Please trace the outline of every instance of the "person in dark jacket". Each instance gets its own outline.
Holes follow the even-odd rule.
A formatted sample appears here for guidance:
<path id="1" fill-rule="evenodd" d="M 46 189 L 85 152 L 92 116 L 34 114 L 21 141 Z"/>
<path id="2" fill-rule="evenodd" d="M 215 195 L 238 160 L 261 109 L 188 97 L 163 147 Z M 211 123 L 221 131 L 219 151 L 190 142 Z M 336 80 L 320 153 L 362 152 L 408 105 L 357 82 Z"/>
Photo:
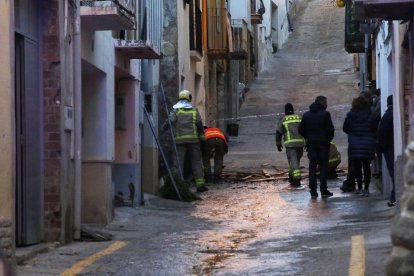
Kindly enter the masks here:
<path id="1" fill-rule="evenodd" d="M 363 96 L 354 99 L 352 103 L 352 109 L 347 115 L 344 122 L 343 130 L 348 136 L 348 157 L 352 164 L 358 187 L 357 193 L 362 193 L 363 196 L 369 196 L 369 186 L 371 178 L 371 174 L 370 165 L 375 153 L 375 134 L 376 126 L 371 113 L 370 104 Z M 364 182 L 364 189 L 362 192 L 362 182 Z M 362 171 L 364 176 L 362 180 Z"/>
<path id="2" fill-rule="evenodd" d="M 392 182 L 393 187 L 391 193 L 389 202 L 387 203 L 389 207 L 395 206 L 396 199 L 395 195 L 394 172 L 394 152 L 393 119 L 393 112 L 392 107 L 393 103 L 391 94 L 387 99 L 387 106 L 388 108 L 382 118 L 379 125 L 378 132 L 378 138 L 379 148 L 381 152 L 384 156 L 386 163 Z"/>
<path id="3" fill-rule="evenodd" d="M 309 161 L 309 185 L 311 197 L 316 198 L 318 197 L 317 188 L 317 167 L 319 164 L 320 172 L 320 191 L 322 197 L 329 197 L 333 195 L 327 188 L 327 180 L 329 157 L 330 142 L 334 137 L 334 128 L 330 113 L 326 111 L 327 105 L 327 98 L 323 96 L 318 96 L 310 106 L 310 110 L 305 113 L 299 126 L 299 133 L 305 138 Z"/>

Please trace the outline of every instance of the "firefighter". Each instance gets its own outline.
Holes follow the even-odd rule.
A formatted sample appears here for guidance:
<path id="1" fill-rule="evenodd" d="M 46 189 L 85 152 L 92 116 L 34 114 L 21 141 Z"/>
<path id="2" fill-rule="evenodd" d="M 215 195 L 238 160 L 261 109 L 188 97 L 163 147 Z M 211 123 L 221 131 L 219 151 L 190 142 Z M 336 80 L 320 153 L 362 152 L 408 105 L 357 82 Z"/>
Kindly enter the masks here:
<path id="1" fill-rule="evenodd" d="M 328 170 L 327 179 L 335 179 L 339 176 L 338 175 L 336 171 L 338 166 L 341 162 L 341 155 L 338 150 L 334 142 L 332 140 L 330 143 L 329 153 L 329 157 Z M 317 175 L 320 176 L 319 166 L 318 165 Z"/>
<path id="2" fill-rule="evenodd" d="M 179 160 L 181 168 L 184 168 L 184 162 L 187 151 L 190 155 L 192 169 L 195 180 L 197 192 L 204 192 L 208 190 L 205 183 L 200 145 L 200 142 L 205 141 L 205 138 L 203 126 L 200 115 L 197 109 L 192 106 L 191 103 L 192 96 L 188 90 L 183 90 L 179 92 L 179 102 L 173 106 L 173 109 L 170 114 L 170 118 L 175 130 L 175 137 Z"/>
<path id="3" fill-rule="evenodd" d="M 204 172 L 206 181 L 216 183 L 220 182 L 223 165 L 223 157 L 228 151 L 227 137 L 217 128 L 206 127 L 204 128 L 206 141 L 204 142 L 203 149 L 203 154 Z M 214 159 L 214 174 L 212 174 L 210 160 L 212 156 Z"/>
<path id="4" fill-rule="evenodd" d="M 283 148 L 282 143 L 282 137 L 283 139 L 283 143 L 286 149 L 286 153 L 289 165 L 289 179 L 292 188 L 301 188 L 301 182 L 300 160 L 303 155 L 304 142 L 304 138 L 300 135 L 298 130 L 302 117 L 299 115 L 294 113 L 293 105 L 290 103 L 285 104 L 285 115 L 279 122 L 276 129 L 276 133 L 275 137 L 276 141 L 276 145 L 279 152 L 281 152 Z"/>
<path id="5" fill-rule="evenodd" d="M 328 170 L 328 174 L 327 178 L 330 179 L 336 179 L 338 176 L 336 172 L 338 166 L 341 162 L 341 155 L 338 150 L 334 142 L 332 141 L 330 142 L 329 159 Z"/>

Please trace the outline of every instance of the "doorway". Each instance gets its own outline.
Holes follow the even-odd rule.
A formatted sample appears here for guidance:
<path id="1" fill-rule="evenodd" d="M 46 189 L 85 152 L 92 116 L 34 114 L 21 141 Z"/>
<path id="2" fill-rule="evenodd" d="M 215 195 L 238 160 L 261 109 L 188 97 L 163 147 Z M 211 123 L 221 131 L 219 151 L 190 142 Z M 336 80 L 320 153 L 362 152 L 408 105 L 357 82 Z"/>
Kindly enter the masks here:
<path id="1" fill-rule="evenodd" d="M 16 151 L 16 242 L 17 246 L 21 246 L 39 243 L 41 239 L 43 215 L 42 152 L 42 101 L 40 68 L 41 68 L 40 60 L 39 43 L 17 33 L 15 35 L 15 83 Z"/>

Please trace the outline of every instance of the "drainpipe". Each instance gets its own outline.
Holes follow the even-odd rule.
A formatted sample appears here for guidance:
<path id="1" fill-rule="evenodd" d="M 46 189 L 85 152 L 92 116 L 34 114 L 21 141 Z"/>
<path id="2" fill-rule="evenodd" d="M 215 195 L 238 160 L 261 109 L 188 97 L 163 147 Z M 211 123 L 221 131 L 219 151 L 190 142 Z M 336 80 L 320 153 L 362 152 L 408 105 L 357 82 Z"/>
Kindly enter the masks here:
<path id="1" fill-rule="evenodd" d="M 361 87 L 363 91 L 366 90 L 368 82 L 368 71 L 369 73 L 368 61 L 370 49 L 370 34 L 368 33 L 367 32 L 364 36 L 365 39 L 364 44 L 364 71 L 363 78 L 361 83 Z M 369 27 L 369 23 L 367 23 L 368 28 Z"/>
<path id="2" fill-rule="evenodd" d="M 73 41 L 74 45 L 73 54 L 74 63 L 73 70 L 74 92 L 74 128 L 75 170 L 74 202 L 74 239 L 80 239 L 81 217 L 81 167 L 82 169 L 81 150 L 82 143 L 81 134 L 82 103 L 81 68 L 81 47 L 80 4 L 80 0 L 76 0 L 76 9 L 74 23 Z"/>

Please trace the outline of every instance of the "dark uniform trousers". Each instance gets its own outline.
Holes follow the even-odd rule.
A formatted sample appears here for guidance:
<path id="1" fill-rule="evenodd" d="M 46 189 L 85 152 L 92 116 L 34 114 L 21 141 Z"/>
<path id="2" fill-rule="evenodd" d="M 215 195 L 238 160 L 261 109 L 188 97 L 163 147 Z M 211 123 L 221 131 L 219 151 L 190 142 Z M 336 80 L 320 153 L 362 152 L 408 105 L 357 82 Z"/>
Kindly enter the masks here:
<path id="1" fill-rule="evenodd" d="M 312 193 L 317 191 L 317 170 L 318 164 L 320 169 L 320 191 L 323 192 L 327 191 L 327 180 L 329 161 L 329 150 L 330 146 L 329 143 L 324 144 L 322 143 L 308 143 L 307 147 L 309 162 L 309 187 Z"/>
<path id="2" fill-rule="evenodd" d="M 205 142 L 204 147 L 203 157 L 204 169 L 204 173 L 207 179 L 208 178 L 212 176 L 212 174 L 210 160 L 210 159 L 213 155 L 214 158 L 214 177 L 217 178 L 221 176 L 223 163 L 223 158 L 225 154 L 225 145 L 224 141 L 220 138 L 210 138 Z"/>

